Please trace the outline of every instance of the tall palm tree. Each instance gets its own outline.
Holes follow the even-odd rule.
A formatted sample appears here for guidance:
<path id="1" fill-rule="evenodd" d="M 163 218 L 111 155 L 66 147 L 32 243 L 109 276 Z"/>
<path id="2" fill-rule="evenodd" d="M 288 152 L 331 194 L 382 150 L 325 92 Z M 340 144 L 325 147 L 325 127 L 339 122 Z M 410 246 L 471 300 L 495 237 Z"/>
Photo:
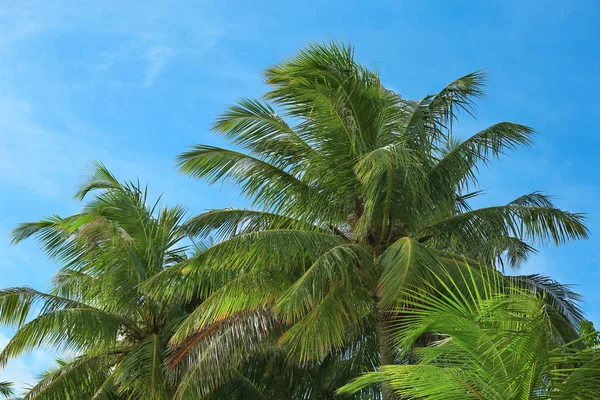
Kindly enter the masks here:
<path id="1" fill-rule="evenodd" d="M 415 306 L 401 310 L 406 316 L 394 337 L 402 348 L 409 349 L 414 353 L 415 364 L 384 366 L 381 371 L 368 373 L 342 388 L 341 393 L 350 393 L 376 383 L 384 383 L 402 398 L 430 400 L 479 399 L 493 400 L 522 399 L 590 400 L 600 398 L 600 349 L 576 347 L 574 343 L 564 344 L 558 341 L 543 300 L 518 287 L 506 292 L 506 286 L 495 284 L 491 278 L 485 284 L 485 290 L 478 290 L 479 282 L 472 281 L 466 286 L 451 279 L 444 291 L 408 290 Z M 436 339 L 423 347 L 417 341 L 424 333 L 431 335 Z M 438 282 L 449 282 L 439 275 Z"/>
<path id="2" fill-rule="evenodd" d="M 185 278 L 209 290 L 210 296 L 180 325 L 171 342 L 178 360 L 190 365 L 204 358 L 204 333 L 253 315 L 256 329 L 267 337 L 277 336 L 277 346 L 301 364 L 318 364 L 340 351 L 352 363 L 354 372 L 366 372 L 380 365 L 393 364 L 402 353 L 390 338 L 390 328 L 404 317 L 396 311 L 404 301 L 403 288 L 428 280 L 437 269 L 445 268 L 457 274 L 467 268 L 478 273 L 489 268 L 519 267 L 539 244 L 556 244 L 587 237 L 582 215 L 559 210 L 547 196 L 537 192 L 521 196 L 507 204 L 471 210 L 469 200 L 481 194 L 477 190 L 477 170 L 508 150 L 532 144 L 533 129 L 509 122 L 500 122 L 462 141 L 452 133 L 458 114 L 473 114 L 474 100 L 483 96 L 484 74 L 478 71 L 458 79 L 437 93 L 416 101 L 405 99 L 383 86 L 378 75 L 356 61 L 351 47 L 332 43 L 311 45 L 285 61 L 264 71 L 269 90 L 263 100 L 245 99 L 225 110 L 212 127 L 233 144 L 231 149 L 198 144 L 177 159 L 182 172 L 210 183 L 233 181 L 252 202 L 254 208 L 211 210 L 188 221 L 187 232 L 196 237 L 214 236 L 217 244 L 157 278 L 169 283 Z M 519 285 L 536 289 L 556 311 L 552 320 L 566 343 L 575 337 L 581 315 L 568 290 L 535 274 L 518 278 Z M 360 356 L 361 345 L 373 341 L 376 355 Z M 257 343 L 248 343 L 242 351 L 251 351 Z"/>
<path id="3" fill-rule="evenodd" d="M 120 183 L 103 165 L 97 164 L 90 179 L 77 194 L 77 198 L 82 199 L 91 191 L 99 190 L 99 194 L 89 201 L 81 213 L 65 218 L 55 216 L 33 223 L 22 224 L 13 233 L 13 242 L 19 242 L 31 236 L 36 236 L 49 256 L 63 264 L 47 294 L 24 286 L 0 290 L 0 322 L 17 326 L 18 330 L 0 354 L 0 362 L 3 366 L 9 359 L 43 345 L 57 348 L 72 356 L 65 356 L 24 395 L 23 399 L 128 399 L 132 398 L 159 399 L 171 398 L 176 389 L 177 377 L 169 377 L 163 362 L 167 345 L 179 320 L 187 315 L 185 308 L 170 303 L 153 301 L 139 291 L 139 284 L 186 258 L 187 247 L 184 243 L 185 235 L 180 227 L 185 221 L 183 207 L 166 208 L 148 204 L 147 191 L 137 183 Z"/>
<path id="4" fill-rule="evenodd" d="M 100 193 L 84 206 L 82 213 L 65 218 L 55 216 L 38 222 L 22 224 L 13 233 L 14 243 L 36 235 L 49 256 L 62 264 L 49 293 L 43 293 L 24 286 L 0 290 L 0 323 L 18 326 L 17 332 L 0 354 L 1 367 L 11 358 L 43 345 L 57 348 L 65 353 L 24 395 L 23 400 L 85 399 L 196 399 L 202 397 L 229 400 L 280 398 L 305 400 L 327 398 L 323 393 L 332 396 L 340 385 L 357 374 L 349 375 L 337 384 L 330 384 L 335 356 L 328 362 L 308 369 L 289 362 L 264 336 L 250 331 L 254 324 L 269 323 L 269 318 L 259 314 L 240 315 L 230 324 L 202 332 L 204 359 L 184 368 L 171 368 L 180 353 L 168 351 L 168 344 L 179 323 L 208 296 L 204 288 L 187 277 L 178 277 L 176 285 L 171 286 L 153 278 L 160 275 L 180 273 L 175 267 L 185 261 L 189 254 L 203 251 L 202 243 L 187 242 L 185 211 L 181 207 L 159 208 L 157 202 L 149 206 L 147 191 L 137 183 L 120 183 L 102 164 L 96 164 L 93 174 L 77 193 L 75 198 L 84 199 L 92 190 Z M 246 357 L 245 352 L 236 352 L 245 346 L 253 346 L 252 357 Z M 159 301 L 145 293 L 152 290 L 160 292 Z M 211 373 L 215 368 L 221 373 L 216 385 Z M 0 384 L 0 394 L 9 392 L 10 386 Z M 254 345 L 263 344 L 259 352 Z"/>

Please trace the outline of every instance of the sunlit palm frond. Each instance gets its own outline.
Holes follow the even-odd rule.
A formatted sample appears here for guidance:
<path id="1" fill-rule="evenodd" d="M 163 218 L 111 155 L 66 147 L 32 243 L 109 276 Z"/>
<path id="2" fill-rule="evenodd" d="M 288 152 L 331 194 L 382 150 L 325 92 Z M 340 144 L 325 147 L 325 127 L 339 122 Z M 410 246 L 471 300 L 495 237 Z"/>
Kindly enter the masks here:
<path id="1" fill-rule="evenodd" d="M 407 315 L 394 331 L 399 348 L 410 350 L 416 359 L 414 365 L 386 365 L 378 372 L 368 373 L 343 387 L 341 393 L 352 393 L 364 387 L 378 383 L 386 385 L 403 397 L 441 400 L 458 398 L 489 399 L 521 398 L 534 399 L 563 399 L 566 392 L 587 398 L 588 393 L 597 393 L 598 383 L 592 378 L 580 388 L 570 385 L 579 382 L 578 376 L 589 377 L 600 370 L 589 355 L 586 363 L 576 361 L 578 357 L 586 358 L 572 343 L 564 344 L 556 340 L 543 300 L 521 286 L 513 287 L 507 293 L 503 279 L 489 277 L 482 281 L 471 279 L 456 281 L 446 273 L 435 278 L 444 288 L 427 291 L 417 288 L 407 290 L 414 300 L 408 303 L 412 306 L 399 311 Z M 413 347 L 424 334 L 433 335 L 435 340 L 424 346 Z M 547 389 L 547 376 L 556 377 L 557 392 Z"/>
<path id="2" fill-rule="evenodd" d="M 279 327 L 273 315 L 265 310 L 240 312 L 190 335 L 182 342 L 177 343 L 170 353 L 168 363 L 175 368 L 175 372 L 182 375 L 173 399 L 185 399 L 204 398 L 209 396 L 211 392 L 221 387 L 237 376 L 237 368 L 240 362 L 255 354 L 267 351 L 269 340 Z"/>
<path id="3" fill-rule="evenodd" d="M 585 217 L 582 215 L 563 211 L 549 204 L 541 205 L 539 201 L 540 195 L 535 192 L 533 195 L 521 197 L 506 205 L 476 209 L 442 219 L 422 228 L 422 236 L 429 236 L 437 239 L 442 243 L 462 243 L 463 248 L 470 243 L 477 244 L 500 237 L 515 237 L 523 240 L 559 244 L 572 240 L 588 238 L 588 231 L 584 224 Z"/>
<path id="4" fill-rule="evenodd" d="M 42 374 L 41 378 L 35 385 L 28 389 L 22 400 L 73 400 L 82 398 L 114 400 L 119 399 L 116 392 L 110 383 L 110 369 L 119 357 L 118 350 L 111 353 L 93 354 L 76 357 L 72 360 L 59 359 L 56 365 Z"/>
<path id="5" fill-rule="evenodd" d="M 197 237 L 205 238 L 209 236 L 216 240 L 225 239 L 232 237 L 236 235 L 264 230 L 281 229 L 291 229 L 325 231 L 329 230 L 324 227 L 320 227 L 292 218 L 269 212 L 254 210 L 228 208 L 226 209 L 211 210 L 190 219 L 185 226 L 186 233 L 192 236 Z"/>
<path id="6" fill-rule="evenodd" d="M 443 192 L 444 188 L 451 191 L 457 186 L 466 187 L 477 182 L 476 177 L 478 163 L 489 164 L 492 157 L 496 157 L 508 150 L 513 150 L 521 146 L 527 146 L 532 143 L 531 138 L 533 132 L 531 128 L 513 123 L 503 122 L 494 125 L 457 144 L 438 161 L 428 173 L 428 177 L 434 189 Z"/>

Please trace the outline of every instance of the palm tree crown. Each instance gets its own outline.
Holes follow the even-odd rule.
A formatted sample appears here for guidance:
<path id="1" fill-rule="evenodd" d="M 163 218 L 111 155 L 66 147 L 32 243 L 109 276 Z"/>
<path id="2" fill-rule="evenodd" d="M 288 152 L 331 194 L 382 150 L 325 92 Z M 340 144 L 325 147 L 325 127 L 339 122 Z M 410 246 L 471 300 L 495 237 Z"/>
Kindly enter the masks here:
<path id="1" fill-rule="evenodd" d="M 0 290 L 0 322 L 18 326 L 17 332 L 0 354 L 0 363 L 5 364 L 7 360 L 42 345 L 55 346 L 74 356 L 59 360 L 56 366 L 44 374 L 40 381 L 27 392 L 22 399 L 122 399 L 136 398 L 161 399 L 172 397 L 177 380 L 168 378 L 163 362 L 167 345 L 178 321 L 186 315 L 185 308 L 155 301 L 140 293 L 139 284 L 186 258 L 186 247 L 181 243 L 185 236 L 180 227 L 184 220 L 184 211 L 181 207 L 163 208 L 147 205 L 147 193 L 139 184 L 118 182 L 103 165 L 97 164 L 90 179 L 75 196 L 82 199 L 92 190 L 101 190 L 85 207 L 82 213 L 65 218 L 55 216 L 38 222 L 22 224 L 13 233 L 15 243 L 31 236 L 37 236 L 50 257 L 61 262 L 62 268 L 55 278 L 51 292 L 45 294 L 24 286 Z"/>
<path id="2" fill-rule="evenodd" d="M 475 100 L 483 95 L 484 74 L 476 71 L 453 82 L 439 92 L 417 101 L 405 99 L 382 85 L 379 76 L 355 61 L 352 48 L 331 43 L 311 45 L 287 60 L 266 70 L 265 79 L 270 88 L 263 100 L 245 99 L 227 109 L 212 127 L 232 143 L 232 150 L 198 144 L 177 159 L 182 172 L 212 183 L 227 180 L 237 183 L 256 208 L 211 210 L 190 220 L 187 226 L 189 235 L 216 238 L 218 243 L 178 267 L 181 272 L 208 287 L 213 294 L 192 313 L 176 332 L 171 343 L 195 359 L 199 357 L 188 339 L 222 324 L 233 324 L 241 313 L 263 313 L 280 322 L 262 327 L 278 337 L 277 345 L 301 363 L 320 362 L 343 348 L 346 360 L 358 357 L 361 346 L 376 350 L 355 371 L 369 371 L 381 364 L 394 364 L 403 353 L 389 334 L 403 319 L 402 306 L 408 289 L 428 281 L 436 270 L 443 268 L 460 276 L 466 268 L 479 273 L 492 267 L 518 267 L 535 249 L 536 244 L 557 243 L 588 237 L 582 215 L 559 210 L 544 194 L 534 192 L 503 205 L 471 210 L 467 201 L 480 194 L 476 189 L 478 168 L 509 150 L 532 144 L 532 128 L 508 122 L 500 122 L 460 142 L 452 134 L 458 113 L 472 114 Z M 564 341 L 573 339 L 581 316 L 570 291 L 537 275 L 512 279 L 522 287 L 535 288 L 555 311 L 552 318 Z"/>

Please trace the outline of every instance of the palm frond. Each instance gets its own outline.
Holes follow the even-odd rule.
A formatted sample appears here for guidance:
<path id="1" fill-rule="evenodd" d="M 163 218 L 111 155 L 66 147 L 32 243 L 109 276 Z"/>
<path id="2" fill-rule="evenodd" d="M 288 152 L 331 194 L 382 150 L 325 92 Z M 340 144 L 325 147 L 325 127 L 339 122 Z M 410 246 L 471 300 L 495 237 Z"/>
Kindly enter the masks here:
<path id="1" fill-rule="evenodd" d="M 73 198 L 79 200 L 83 200 L 89 192 L 96 190 L 118 189 L 117 190 L 124 188 L 121 184 L 105 165 L 98 161 L 94 161 L 90 166 L 90 171 L 84 183 L 83 182 Z"/>
<path id="2" fill-rule="evenodd" d="M 197 145 L 192 150 L 182 154 L 178 158 L 178 163 L 181 171 L 196 178 L 206 179 L 213 183 L 222 180 L 231 180 L 241 186 L 244 194 L 254 199 L 253 203 L 262 207 L 275 210 L 286 209 L 286 199 L 290 197 L 296 198 L 305 203 L 304 212 L 309 213 L 311 205 L 325 205 L 327 201 L 320 192 L 312 186 L 286 170 L 265 160 L 247 155 L 242 153 L 211 146 Z"/>
<path id="3" fill-rule="evenodd" d="M 267 398 L 253 382 L 243 375 L 236 371 L 234 374 L 234 379 L 229 385 L 231 389 L 232 397 L 238 400 L 267 400 Z"/>
<path id="4" fill-rule="evenodd" d="M 100 348 L 110 348 L 117 343 L 118 335 L 124 331 L 134 335 L 139 333 L 134 326 L 129 325 L 130 331 L 126 331 L 129 321 L 117 316 L 89 307 L 82 308 L 66 308 L 46 313 L 35 318 L 21 327 L 4 348 L 0 354 L 0 365 L 5 365 L 8 360 L 44 345 L 59 348 L 66 351 L 82 351 Z"/>
<path id="5" fill-rule="evenodd" d="M 92 398 L 107 379 L 107 373 L 118 357 L 118 352 L 113 352 L 113 354 L 107 353 L 92 355 L 80 356 L 71 361 L 59 360 L 58 365 L 43 374 L 42 379 L 27 391 L 21 400 L 73 400 L 85 397 Z M 115 399 L 115 397 L 105 397 L 97 396 L 98 399 Z"/>
<path id="6" fill-rule="evenodd" d="M 443 219 L 423 228 L 423 236 L 431 235 L 438 238 L 441 242 L 448 243 L 457 242 L 478 244 L 499 237 L 515 237 L 523 240 L 559 244 L 571 240 L 584 239 L 588 237 L 588 230 L 584 224 L 584 215 L 561 210 L 547 203 L 547 199 L 541 200 L 543 196 L 538 193 L 534 193 L 530 195 L 523 196 L 504 206 L 499 206 L 477 209 Z"/>
<path id="7" fill-rule="evenodd" d="M 272 314 L 263 310 L 252 312 L 241 312 L 225 320 L 203 329 L 188 337 L 186 341 L 175 347 L 169 356 L 168 362 L 171 366 L 176 367 L 175 372 L 181 372 L 182 376 L 173 399 L 189 399 L 206 397 L 213 391 L 221 387 L 237 375 L 237 369 L 240 362 L 253 354 L 264 352 L 268 340 L 278 325 Z"/>
<path id="8" fill-rule="evenodd" d="M 263 211 L 230 208 L 226 209 L 211 210 L 190 219 L 186 224 L 184 228 L 189 235 L 204 238 L 211 236 L 216 240 L 226 239 L 241 234 L 264 230 L 281 229 L 317 230 L 327 231 L 326 228 L 321 228 L 305 222 L 277 214 Z"/>
<path id="9" fill-rule="evenodd" d="M 115 383 L 121 392 L 126 393 L 136 393 L 137 396 L 142 396 L 150 400 L 166 399 L 169 395 L 169 382 L 165 374 L 165 367 L 163 361 L 167 343 L 166 339 L 155 333 L 147 336 L 138 343 L 123 356 L 115 366 L 113 373 Z"/>
<path id="10" fill-rule="evenodd" d="M 13 382 L 3 381 L 1 382 L 0 383 L 0 395 L 1 395 L 8 398 L 14 395 Z"/>
<path id="11" fill-rule="evenodd" d="M 197 332 L 228 320 L 238 314 L 272 308 L 279 297 L 292 282 L 291 277 L 283 271 L 275 269 L 263 269 L 240 274 L 238 277 L 232 279 L 216 289 L 193 311 L 179 325 L 171 340 L 174 344 L 178 345 Z"/>
<path id="12" fill-rule="evenodd" d="M 380 303 L 383 308 L 387 308 L 396 304 L 402 297 L 405 290 L 418 282 L 425 281 L 430 277 L 432 272 L 442 267 L 442 264 L 436 255 L 413 239 L 408 237 L 400 239 L 390 246 L 380 257 L 377 264 L 381 272 L 379 291 Z"/>
<path id="13" fill-rule="evenodd" d="M 271 268 L 276 265 L 285 270 L 290 271 L 298 268 L 315 259 L 320 254 L 346 241 L 341 237 L 330 233 L 289 229 L 274 229 L 262 231 L 245 233 L 216 244 L 189 261 L 188 271 L 191 272 L 200 268 L 207 267 L 217 270 L 222 269 L 228 269 L 232 271 L 247 271 L 257 268 Z"/>
<path id="14" fill-rule="evenodd" d="M 433 96 L 429 103 L 429 111 L 438 118 L 441 123 L 448 127 L 456 118 L 458 111 L 464 111 L 473 116 L 474 108 L 475 105 L 474 100 L 484 96 L 484 89 L 486 77 L 485 72 L 480 70 L 466 75 L 454 81 L 449 84 L 437 94 Z"/>
<path id="15" fill-rule="evenodd" d="M 314 262 L 293 284 L 288 286 L 285 291 L 278 298 L 275 310 L 280 317 L 289 324 L 301 319 L 324 300 L 336 286 L 341 285 L 352 291 L 358 291 L 361 286 L 361 277 L 356 273 L 360 270 L 372 271 L 372 257 L 367 249 L 359 245 L 346 243 L 338 245 L 320 255 Z"/>
<path id="16" fill-rule="evenodd" d="M 533 274 L 529 275 L 521 275 L 509 277 L 513 285 L 526 289 L 542 298 L 550 308 L 556 311 L 555 317 L 559 319 L 564 319 L 560 325 L 558 321 L 553 325 L 557 327 L 562 326 L 563 330 L 561 333 L 566 342 L 569 342 L 577 336 L 577 330 L 583 318 L 583 313 L 579 304 L 582 300 L 581 296 L 573 291 L 569 285 L 562 284 L 546 276 L 538 274 Z"/>
<path id="17" fill-rule="evenodd" d="M 268 103 L 253 99 L 241 99 L 239 103 L 228 108 L 215 122 L 212 127 L 213 130 L 222 133 L 236 145 L 241 146 L 253 153 L 263 155 L 275 160 L 279 164 L 292 167 L 297 163 L 319 155 L 299 135 L 289 124 L 284 121 Z"/>
<path id="18" fill-rule="evenodd" d="M 466 188 L 471 184 L 476 183 L 477 164 L 482 163 L 487 165 L 492 157 L 496 157 L 508 150 L 513 150 L 522 145 L 528 146 L 532 143 L 531 137 L 534 132 L 531 128 L 525 126 L 507 122 L 502 122 L 487 128 L 455 146 L 438 161 L 428 173 L 428 177 L 434 190 L 442 191 L 446 188 L 452 190 L 457 186 Z"/>
<path id="19" fill-rule="evenodd" d="M 319 303 L 314 306 L 303 318 L 299 320 L 284 333 L 278 341 L 278 345 L 286 349 L 292 357 L 297 358 L 300 362 L 308 360 L 321 360 L 332 351 L 342 348 L 345 343 L 347 334 L 351 327 L 359 324 L 369 313 L 371 304 L 370 299 L 364 292 L 353 292 L 343 285 L 338 284 L 331 287 L 328 292 Z"/>

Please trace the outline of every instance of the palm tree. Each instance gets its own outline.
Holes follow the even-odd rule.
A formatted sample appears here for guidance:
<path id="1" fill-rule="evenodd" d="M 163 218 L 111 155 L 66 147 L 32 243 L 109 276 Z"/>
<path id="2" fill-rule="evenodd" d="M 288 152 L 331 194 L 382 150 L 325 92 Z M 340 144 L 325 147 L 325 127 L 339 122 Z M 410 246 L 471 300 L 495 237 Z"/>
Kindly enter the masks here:
<path id="1" fill-rule="evenodd" d="M 33 223 L 21 224 L 13 233 L 14 243 L 36 235 L 48 255 L 61 263 L 62 267 L 54 279 L 51 291 L 44 293 L 24 286 L 0 290 L 0 322 L 18 327 L 17 332 L 0 354 L 0 362 L 4 365 L 9 359 L 43 345 L 58 348 L 65 352 L 65 356 L 32 387 L 28 390 L 22 399 L 128 399 L 132 398 L 159 399 L 171 398 L 177 387 L 177 377 L 169 376 L 163 362 L 166 347 L 179 320 L 187 315 L 185 308 L 175 304 L 153 301 L 139 291 L 139 284 L 186 258 L 187 247 L 184 243 L 185 235 L 180 228 L 185 221 L 182 207 L 158 208 L 158 204 L 148 205 L 147 191 L 137 183 L 120 183 L 102 164 L 96 164 L 94 174 L 75 196 L 81 200 L 91 191 L 99 190 L 99 194 L 86 204 L 83 212 L 66 218 L 55 216 Z"/>
<path id="2" fill-rule="evenodd" d="M 379 76 L 356 61 L 351 47 L 331 43 L 312 45 L 265 72 L 265 79 L 270 88 L 263 100 L 243 99 L 219 117 L 212 128 L 232 143 L 234 149 L 197 145 L 177 159 L 182 172 L 210 183 L 232 180 L 253 203 L 253 209 L 214 209 L 189 220 L 186 231 L 192 236 L 217 240 L 207 250 L 156 278 L 168 285 L 182 279 L 207 288 L 208 297 L 177 330 L 170 342 L 183 365 L 197 365 L 205 353 L 204 333 L 235 324 L 241 318 L 255 318 L 254 331 L 267 338 L 277 337 L 277 346 L 302 365 L 316 365 L 341 352 L 350 363 L 355 374 L 393 363 L 404 353 L 391 339 L 390 329 L 405 317 L 396 311 L 405 302 L 403 288 L 429 281 L 435 271 L 443 267 L 457 274 L 467 268 L 476 273 L 492 268 L 519 267 L 539 244 L 557 244 L 588 237 L 582 215 L 559 210 L 543 193 L 526 194 L 504 205 L 472 209 L 468 201 L 481 194 L 477 189 L 477 169 L 509 150 L 532 144 L 533 129 L 509 122 L 501 122 L 461 141 L 452 133 L 458 114 L 473 114 L 474 100 L 483 96 L 484 74 L 476 71 L 454 81 L 438 93 L 416 101 L 405 99 L 382 85 Z M 519 285 L 536 289 L 556 312 L 550 314 L 565 343 L 576 337 L 580 314 L 570 291 L 546 278 L 535 275 L 518 277 Z M 251 353 L 258 343 L 244 343 L 235 349 Z M 360 346 L 367 345 L 374 352 L 365 357 Z"/>
<path id="3" fill-rule="evenodd" d="M 203 333 L 205 358 L 185 368 L 171 368 L 180 357 L 180 353 L 168 351 L 168 343 L 179 323 L 208 296 L 204 288 L 185 276 L 177 276 L 177 285 L 165 287 L 162 279 L 153 279 L 162 274 L 178 275 L 180 271 L 174 267 L 185 261 L 189 253 L 203 252 L 203 243 L 186 243 L 185 210 L 179 207 L 158 209 L 158 202 L 148 207 L 147 191 L 137 183 L 120 183 L 102 164 L 96 164 L 90 178 L 75 195 L 82 200 L 92 191 L 101 191 L 80 213 L 66 218 L 54 216 L 38 222 L 22 224 L 12 233 L 14 243 L 36 235 L 49 256 L 63 265 L 55 278 L 50 293 L 44 293 L 25 287 L 0 289 L 0 323 L 18 326 L 17 332 L 0 354 L 0 362 L 4 365 L 11 358 L 43 345 L 55 347 L 65 352 L 24 395 L 23 400 L 82 399 L 195 399 L 203 397 L 224 400 L 279 398 L 295 399 L 326 398 L 323 393 L 332 396 L 340 385 L 357 374 L 349 375 L 336 385 L 326 384 L 325 377 L 336 375 L 333 361 L 309 369 L 292 363 L 267 340 L 262 340 L 263 348 L 246 357 L 244 352 L 235 352 L 242 343 L 253 347 L 264 335 L 254 335 L 248 327 L 268 320 L 258 315 L 240 315 L 234 323 Z M 159 291 L 162 302 L 147 296 L 146 291 Z M 214 369 L 220 370 L 219 380 L 215 382 L 210 373 Z M 0 394 L 9 392 L 9 383 L 0 385 Z M 276 379 L 278 384 L 269 384 Z"/>
<path id="4" fill-rule="evenodd" d="M 384 366 L 381 371 L 366 374 L 342 388 L 340 393 L 350 393 L 376 383 L 383 383 L 402 398 L 430 400 L 481 399 L 491 400 L 522 399 L 590 400 L 600 398 L 600 349 L 579 348 L 572 343 L 564 344 L 558 341 L 543 300 L 518 288 L 506 292 L 506 286 L 487 280 L 484 291 L 478 290 L 479 282 L 472 281 L 466 286 L 439 276 L 438 282 L 450 282 L 445 291 L 435 290 L 431 291 L 413 290 L 410 296 L 416 304 L 401 311 L 407 316 L 394 337 L 400 347 L 412 350 L 416 363 L 410 364 Z M 417 341 L 424 333 L 433 336 L 435 341 L 420 347 Z"/>

